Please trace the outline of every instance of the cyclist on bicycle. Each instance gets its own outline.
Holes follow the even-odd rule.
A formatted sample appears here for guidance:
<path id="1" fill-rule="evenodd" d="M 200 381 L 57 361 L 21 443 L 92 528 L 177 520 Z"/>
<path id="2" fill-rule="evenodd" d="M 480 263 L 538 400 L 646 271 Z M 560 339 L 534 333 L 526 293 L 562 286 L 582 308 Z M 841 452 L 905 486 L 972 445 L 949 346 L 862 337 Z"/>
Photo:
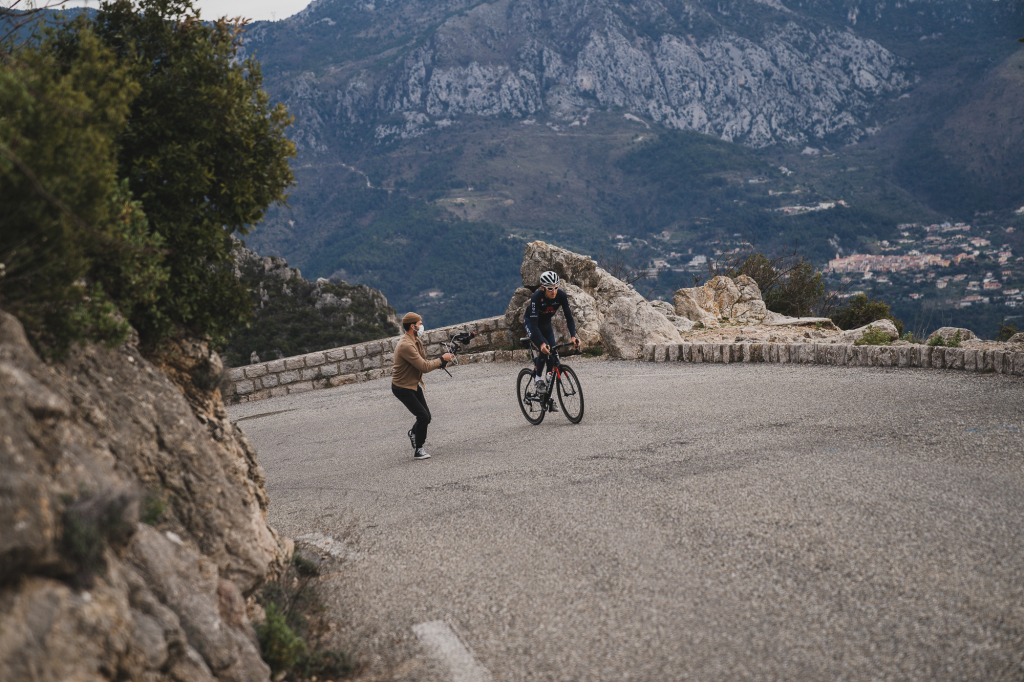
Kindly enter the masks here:
<path id="1" fill-rule="evenodd" d="M 580 343 L 576 335 L 576 326 L 566 293 L 558 287 L 560 280 L 559 275 L 552 271 L 544 271 L 540 277 L 541 288 L 534 293 L 526 306 L 524 324 L 531 341 L 539 348 L 540 352 L 535 360 L 534 375 L 535 388 L 539 394 L 547 389 L 544 383 L 544 366 L 546 362 L 548 372 L 553 371 L 554 359 L 550 353 L 555 343 L 555 337 L 551 324 L 552 316 L 562 307 L 563 312 L 573 344 L 578 348 Z"/>

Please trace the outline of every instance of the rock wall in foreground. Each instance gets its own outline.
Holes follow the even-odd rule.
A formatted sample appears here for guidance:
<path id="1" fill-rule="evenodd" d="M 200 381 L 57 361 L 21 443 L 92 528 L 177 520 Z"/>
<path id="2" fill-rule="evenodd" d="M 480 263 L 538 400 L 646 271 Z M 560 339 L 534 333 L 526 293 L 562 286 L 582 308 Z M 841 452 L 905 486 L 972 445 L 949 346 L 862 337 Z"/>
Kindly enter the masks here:
<path id="1" fill-rule="evenodd" d="M 282 568 L 293 547 L 266 523 L 268 499 L 255 451 L 241 430 L 229 421 L 217 391 L 206 388 L 221 369 L 219 358 L 201 342 L 171 341 L 162 370 L 147 361 L 131 342 L 115 350 L 93 345 L 74 349 L 63 362 L 48 366 L 33 352 L 17 319 L 0 311 L 0 540 L 0 680 L 59 680 L 233 681 L 270 679 L 247 614 L 246 597 Z"/>

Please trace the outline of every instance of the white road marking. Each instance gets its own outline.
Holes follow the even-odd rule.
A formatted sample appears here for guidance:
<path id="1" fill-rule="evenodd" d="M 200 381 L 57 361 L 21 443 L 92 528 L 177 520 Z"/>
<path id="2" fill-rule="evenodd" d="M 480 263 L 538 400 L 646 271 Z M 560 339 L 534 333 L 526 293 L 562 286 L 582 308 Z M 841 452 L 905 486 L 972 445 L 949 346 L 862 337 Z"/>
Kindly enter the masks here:
<path id="1" fill-rule="evenodd" d="M 470 651 L 447 623 L 439 620 L 414 625 L 412 629 L 430 655 L 447 666 L 450 672 L 451 682 L 490 682 L 492 678 L 487 670 L 477 662 Z"/>

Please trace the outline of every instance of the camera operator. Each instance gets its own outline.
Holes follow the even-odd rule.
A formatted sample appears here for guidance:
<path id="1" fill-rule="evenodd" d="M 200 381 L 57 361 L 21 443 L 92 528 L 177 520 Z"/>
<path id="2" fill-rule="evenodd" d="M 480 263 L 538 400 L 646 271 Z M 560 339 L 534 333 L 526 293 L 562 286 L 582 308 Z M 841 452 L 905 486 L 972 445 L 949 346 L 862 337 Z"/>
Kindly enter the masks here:
<path id="1" fill-rule="evenodd" d="M 413 459 L 427 459 L 431 456 L 422 448 L 427 436 L 427 429 L 432 417 L 424 397 L 422 375 L 439 368 L 443 368 L 454 359 L 453 354 L 445 353 L 440 359 L 428 360 L 421 338 L 425 329 L 422 318 L 414 312 L 409 312 L 401 319 L 404 333 L 395 350 L 392 380 L 392 392 L 416 418 L 414 426 L 407 432 L 414 452 Z"/>

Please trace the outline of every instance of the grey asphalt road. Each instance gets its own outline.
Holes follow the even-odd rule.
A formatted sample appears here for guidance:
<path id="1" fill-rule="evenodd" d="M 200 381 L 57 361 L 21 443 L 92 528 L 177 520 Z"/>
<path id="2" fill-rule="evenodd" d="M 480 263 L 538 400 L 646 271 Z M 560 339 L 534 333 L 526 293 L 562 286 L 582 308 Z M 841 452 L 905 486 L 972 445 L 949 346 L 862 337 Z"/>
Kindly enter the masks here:
<path id="1" fill-rule="evenodd" d="M 805 366 L 647 364 L 597 359 L 572 361 L 585 390 L 586 414 L 580 426 L 551 414 L 540 427 L 527 425 L 514 400 L 515 364 L 474 365 L 428 376 L 427 397 L 434 416 L 427 445 L 433 459 L 414 462 L 405 433 L 413 421 L 383 380 L 237 406 L 229 410 L 255 442 L 268 479 L 272 524 L 288 536 L 312 538 L 340 557 L 328 582 L 339 631 L 378 677 L 414 680 L 450 680 L 446 664 L 424 652 L 412 629 L 424 623 L 446 622 L 494 680 L 935 679 L 1024 680 L 1024 383 L 1020 378 L 937 371 Z"/>

